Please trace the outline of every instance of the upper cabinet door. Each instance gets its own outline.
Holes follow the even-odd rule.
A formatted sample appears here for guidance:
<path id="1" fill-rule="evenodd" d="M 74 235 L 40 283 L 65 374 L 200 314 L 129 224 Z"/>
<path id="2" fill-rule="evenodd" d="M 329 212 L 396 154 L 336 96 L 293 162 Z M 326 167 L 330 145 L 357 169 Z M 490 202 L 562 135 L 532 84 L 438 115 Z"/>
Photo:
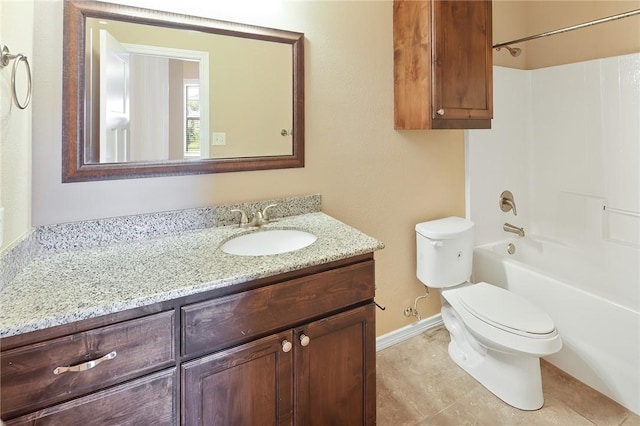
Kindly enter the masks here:
<path id="1" fill-rule="evenodd" d="M 433 45 L 433 66 L 434 74 L 432 82 L 434 128 L 439 127 L 435 122 L 461 119 L 466 120 L 491 120 L 493 111 L 492 104 L 492 50 L 491 1 L 432 1 L 433 21 L 432 31 Z"/>
<path id="2" fill-rule="evenodd" d="M 437 0 L 415 1 L 394 0 L 394 116 L 395 128 L 399 130 L 418 129 L 490 128 L 493 111 L 492 104 L 492 48 L 491 1 L 445 1 Z"/>

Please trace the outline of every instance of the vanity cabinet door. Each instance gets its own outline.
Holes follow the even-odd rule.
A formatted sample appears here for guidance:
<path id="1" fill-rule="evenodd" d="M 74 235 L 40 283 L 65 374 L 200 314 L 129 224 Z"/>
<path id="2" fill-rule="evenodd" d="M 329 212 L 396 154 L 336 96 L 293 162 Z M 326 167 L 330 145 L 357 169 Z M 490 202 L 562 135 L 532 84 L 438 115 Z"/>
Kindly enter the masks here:
<path id="1" fill-rule="evenodd" d="M 394 125 L 396 130 L 422 129 L 490 128 L 493 111 L 492 80 L 492 13 L 491 0 L 464 0 L 456 1 L 434 0 L 394 0 L 393 32 L 394 44 Z"/>
<path id="2" fill-rule="evenodd" d="M 269 336 L 249 343 L 194 360 L 182 365 L 182 419 L 184 425 L 222 426 L 233 425 L 291 425 L 293 400 L 292 389 L 292 332 L 288 331 Z"/>
<path id="3" fill-rule="evenodd" d="M 374 425 L 376 400 L 375 379 L 375 306 L 371 304 L 326 318 L 295 329 L 294 333 L 296 341 L 294 370 L 295 382 L 295 403 L 294 414 L 295 424 L 300 426 L 353 425 Z"/>
<path id="4" fill-rule="evenodd" d="M 182 368 L 182 417 L 184 425 L 298 425 L 302 426 L 351 425 L 375 425 L 375 305 L 369 304 L 280 333 L 186 363 Z"/>

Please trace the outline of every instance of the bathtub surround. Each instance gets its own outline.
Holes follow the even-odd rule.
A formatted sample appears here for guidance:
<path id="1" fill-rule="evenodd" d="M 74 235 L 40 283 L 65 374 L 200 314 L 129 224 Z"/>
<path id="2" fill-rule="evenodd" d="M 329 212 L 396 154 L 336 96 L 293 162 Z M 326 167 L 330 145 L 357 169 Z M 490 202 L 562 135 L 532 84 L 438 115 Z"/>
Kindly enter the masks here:
<path id="1" fill-rule="evenodd" d="M 537 303 L 556 320 L 566 348 L 548 359 L 557 366 L 636 412 L 640 412 L 640 366 L 637 362 L 640 306 L 640 186 L 640 122 L 640 53 L 528 71 L 494 67 L 494 99 L 495 117 L 491 131 L 468 131 L 467 136 L 467 215 L 477 223 L 476 244 L 481 245 L 510 237 L 501 227 L 507 221 L 525 229 L 526 235 L 538 240 L 557 243 L 570 251 L 579 262 L 568 281 L 582 297 L 570 297 L 563 306 L 572 306 L 573 310 L 555 306 L 561 296 L 560 287 L 528 288 L 522 295 L 535 294 Z M 615 344 L 607 344 L 595 337 L 587 326 L 571 329 L 576 321 L 564 321 L 553 312 L 560 308 L 559 316 L 588 312 L 589 317 L 610 325 L 601 330 L 610 339 L 618 339 Z M 518 201 L 518 217 L 500 211 L 497 201 L 500 193 L 508 188 Z M 623 361 L 606 357 L 609 352 L 618 352 L 632 360 L 623 374 L 615 372 Z M 628 330 L 636 339 L 629 341 L 615 330 Z M 542 267 L 544 275 L 558 276 L 547 267 Z M 555 256 L 550 263 L 569 265 Z M 509 274 L 501 268 L 500 275 L 509 282 Z M 611 314 L 612 310 L 629 315 Z M 598 277 L 592 284 L 586 279 Z"/>
<path id="2" fill-rule="evenodd" d="M 481 244 L 506 238 L 501 228 L 505 220 L 524 227 L 526 231 L 579 246 L 600 244 L 605 241 L 640 248 L 640 147 L 638 143 L 640 137 L 640 53 L 529 71 L 495 67 L 495 118 L 492 130 L 477 131 L 473 130 L 467 132 L 467 211 L 477 223 L 476 243 Z M 496 200 L 504 189 L 510 189 L 518 203 L 518 217 L 500 211 Z"/>

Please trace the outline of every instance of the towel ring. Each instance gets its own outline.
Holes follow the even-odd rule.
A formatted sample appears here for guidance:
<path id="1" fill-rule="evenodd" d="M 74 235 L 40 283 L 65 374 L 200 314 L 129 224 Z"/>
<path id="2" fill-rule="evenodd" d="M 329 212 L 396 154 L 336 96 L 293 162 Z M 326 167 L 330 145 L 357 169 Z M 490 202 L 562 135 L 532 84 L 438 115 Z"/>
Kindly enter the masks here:
<path id="1" fill-rule="evenodd" d="M 31 71 L 30 66 L 28 60 L 26 56 L 18 53 L 15 57 L 15 61 L 12 70 L 11 80 L 12 94 L 13 99 L 17 107 L 22 110 L 26 109 L 29 104 L 31 100 L 32 88 Z M 27 74 L 27 93 L 23 103 L 21 103 L 18 99 L 16 90 L 15 77 L 18 66 L 20 62 L 24 62 L 26 68 Z"/>
<path id="2" fill-rule="evenodd" d="M 30 104 L 32 91 L 31 69 L 27 58 L 25 55 L 21 54 L 14 55 L 9 52 L 9 48 L 5 45 L 0 46 L 0 68 L 3 68 L 8 65 L 11 60 L 15 60 L 12 70 L 11 77 L 11 97 L 18 108 L 24 110 Z M 27 93 L 24 102 L 20 102 L 17 95 L 15 79 L 18 66 L 23 61 L 27 72 Z"/>

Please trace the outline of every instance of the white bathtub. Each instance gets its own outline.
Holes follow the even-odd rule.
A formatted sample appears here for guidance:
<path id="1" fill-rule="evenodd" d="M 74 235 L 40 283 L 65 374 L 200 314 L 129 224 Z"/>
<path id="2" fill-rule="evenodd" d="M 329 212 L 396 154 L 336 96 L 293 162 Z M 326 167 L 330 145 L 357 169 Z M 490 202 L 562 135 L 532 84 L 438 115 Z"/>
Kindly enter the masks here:
<path id="1" fill-rule="evenodd" d="M 579 250 L 553 242 L 526 237 L 506 240 L 477 247 L 474 251 L 473 282 L 485 281 L 503 287 L 528 299 L 544 309 L 553 319 L 563 340 L 563 350 L 544 359 L 638 414 L 640 410 L 640 252 L 637 248 L 607 243 L 597 248 Z M 506 248 L 510 242 L 517 248 L 515 254 L 509 255 Z"/>

